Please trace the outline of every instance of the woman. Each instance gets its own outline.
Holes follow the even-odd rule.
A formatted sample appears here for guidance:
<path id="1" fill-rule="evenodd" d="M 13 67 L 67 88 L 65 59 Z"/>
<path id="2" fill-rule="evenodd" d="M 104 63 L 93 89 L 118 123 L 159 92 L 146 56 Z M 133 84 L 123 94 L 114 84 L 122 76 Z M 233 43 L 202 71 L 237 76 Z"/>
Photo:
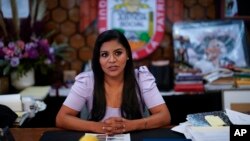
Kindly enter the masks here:
<path id="1" fill-rule="evenodd" d="M 162 127 L 170 124 L 170 113 L 156 85 L 154 77 L 152 75 L 145 66 L 135 70 L 133 66 L 132 53 L 128 41 L 122 33 L 116 30 L 107 30 L 99 35 L 96 41 L 92 61 L 92 72 L 85 72 L 81 73 L 77 76 L 69 94 L 58 113 L 56 119 L 56 123 L 57 127 L 73 130 L 98 133 L 115 134 L 138 130 Z M 77 117 L 83 106 L 86 106 L 90 113 L 88 120 L 84 120 Z M 146 117 L 142 117 L 146 106 L 149 110 L 150 116 Z"/>

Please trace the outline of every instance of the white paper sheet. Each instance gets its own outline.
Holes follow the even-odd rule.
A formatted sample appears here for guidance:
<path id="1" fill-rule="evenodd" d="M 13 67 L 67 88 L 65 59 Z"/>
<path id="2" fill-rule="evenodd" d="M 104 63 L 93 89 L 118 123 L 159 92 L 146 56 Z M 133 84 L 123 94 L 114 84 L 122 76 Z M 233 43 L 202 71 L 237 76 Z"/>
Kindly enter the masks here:
<path id="1" fill-rule="evenodd" d="M 35 99 L 36 100 L 44 100 L 47 95 L 48 95 L 51 88 L 51 86 L 30 86 L 32 87 L 28 87 L 23 90 L 19 93 L 22 97 L 31 97 Z"/>
<path id="2" fill-rule="evenodd" d="M 23 111 L 22 103 L 20 94 L 7 94 L 5 95 L 0 95 L 0 104 L 5 105 L 11 109 L 12 110 L 16 112 L 17 111 Z"/>
<path id="3" fill-rule="evenodd" d="M 171 130 L 184 134 L 187 139 L 192 139 L 192 141 L 229 141 L 229 126 L 216 127 L 204 126 L 206 127 L 198 126 L 194 126 L 190 123 L 187 121 L 183 123 L 181 123 L 177 126 L 173 127 Z"/>
<path id="4" fill-rule="evenodd" d="M 105 134 L 101 134 L 89 133 L 84 134 L 87 135 L 92 135 L 97 137 L 99 141 L 130 141 L 131 139 L 130 140 L 130 135 L 129 133 L 125 134 L 118 134 L 111 136 L 109 136 Z"/>
<path id="5" fill-rule="evenodd" d="M 192 141 L 227 141 L 231 140 L 228 138 L 230 137 L 229 132 L 229 126 L 217 127 L 194 127 L 192 126 L 187 129 L 191 135 L 192 137 Z"/>
<path id="6" fill-rule="evenodd" d="M 227 115 L 232 123 L 238 125 L 249 125 L 250 123 L 250 115 L 249 115 L 235 111 L 227 109 L 226 110 Z"/>

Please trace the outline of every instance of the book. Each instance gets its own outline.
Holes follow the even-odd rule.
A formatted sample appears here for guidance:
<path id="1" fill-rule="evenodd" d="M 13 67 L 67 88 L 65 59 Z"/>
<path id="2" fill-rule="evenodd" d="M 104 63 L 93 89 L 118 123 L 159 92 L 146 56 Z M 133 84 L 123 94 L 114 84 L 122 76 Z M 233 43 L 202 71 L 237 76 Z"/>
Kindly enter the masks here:
<path id="1" fill-rule="evenodd" d="M 200 113 L 188 114 L 187 117 L 187 121 L 189 122 L 194 126 L 212 126 L 210 121 L 208 120 L 207 120 L 209 116 L 213 116 L 218 119 L 218 118 L 222 120 L 224 124 L 220 125 L 223 126 L 228 126 L 230 125 L 230 121 L 228 117 L 224 111 L 214 111 L 212 112 L 206 112 Z"/>
<path id="2" fill-rule="evenodd" d="M 203 80 L 203 76 L 202 75 L 188 74 L 185 75 L 181 74 L 177 74 L 175 78 L 176 81 L 202 81 Z"/>
<path id="3" fill-rule="evenodd" d="M 179 92 L 204 92 L 204 85 L 201 83 L 197 83 L 199 84 L 175 84 L 174 89 L 174 91 Z"/>
<path id="4" fill-rule="evenodd" d="M 234 75 L 233 76 L 237 78 L 250 78 L 250 72 L 234 72 Z"/>
<path id="5" fill-rule="evenodd" d="M 216 91 L 221 90 L 219 91 L 224 90 L 228 90 L 233 89 L 236 87 L 234 85 L 230 84 L 218 84 L 220 85 L 216 84 L 211 84 L 209 83 L 204 85 L 206 91 Z"/>
<path id="6" fill-rule="evenodd" d="M 175 81 L 174 85 L 175 84 L 203 84 L 203 82 L 201 81 Z"/>
<path id="7" fill-rule="evenodd" d="M 236 79 L 235 81 L 236 85 L 250 85 L 250 79 Z"/>
<path id="8" fill-rule="evenodd" d="M 219 78 L 209 83 L 209 84 L 218 85 L 226 85 L 224 84 L 234 85 L 234 78 L 232 77 L 223 77 Z"/>

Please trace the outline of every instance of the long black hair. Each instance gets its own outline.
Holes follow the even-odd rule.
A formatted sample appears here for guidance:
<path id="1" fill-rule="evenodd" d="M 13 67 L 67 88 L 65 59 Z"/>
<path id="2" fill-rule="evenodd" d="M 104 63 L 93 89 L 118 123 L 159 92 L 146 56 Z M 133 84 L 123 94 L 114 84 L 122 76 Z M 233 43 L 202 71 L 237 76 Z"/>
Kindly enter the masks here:
<path id="1" fill-rule="evenodd" d="M 144 103 L 141 96 L 141 92 L 138 84 L 135 77 L 134 67 L 133 63 L 132 52 L 128 41 L 122 32 L 121 32 L 117 30 L 113 29 L 111 30 L 107 30 L 103 32 L 97 37 L 94 48 L 93 52 L 92 63 L 92 68 L 94 75 L 94 81 L 93 100 L 93 104 L 92 109 L 90 113 L 90 120 L 97 121 L 98 121 L 102 120 L 105 115 L 106 111 L 106 101 L 104 83 L 104 73 L 102 69 L 99 61 L 100 55 L 100 49 L 103 43 L 113 40 L 116 40 L 123 45 L 123 46 L 126 50 L 129 59 L 127 60 L 124 72 L 124 84 L 122 92 L 122 94 L 121 113 L 122 117 L 129 119 L 138 119 L 142 117 L 142 110 L 141 106 L 144 107 Z M 139 104 L 139 100 L 140 98 L 140 102 Z"/>

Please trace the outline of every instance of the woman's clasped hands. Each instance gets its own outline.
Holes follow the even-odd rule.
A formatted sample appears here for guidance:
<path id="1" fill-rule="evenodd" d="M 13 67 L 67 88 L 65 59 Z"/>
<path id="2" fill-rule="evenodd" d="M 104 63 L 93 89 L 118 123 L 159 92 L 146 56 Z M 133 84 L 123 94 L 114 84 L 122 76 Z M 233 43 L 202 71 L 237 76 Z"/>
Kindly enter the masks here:
<path id="1" fill-rule="evenodd" d="M 103 123 L 102 129 L 105 134 L 112 135 L 117 134 L 121 134 L 128 131 L 126 127 L 128 121 L 126 119 L 119 117 L 111 117 L 103 121 L 104 125 Z"/>

